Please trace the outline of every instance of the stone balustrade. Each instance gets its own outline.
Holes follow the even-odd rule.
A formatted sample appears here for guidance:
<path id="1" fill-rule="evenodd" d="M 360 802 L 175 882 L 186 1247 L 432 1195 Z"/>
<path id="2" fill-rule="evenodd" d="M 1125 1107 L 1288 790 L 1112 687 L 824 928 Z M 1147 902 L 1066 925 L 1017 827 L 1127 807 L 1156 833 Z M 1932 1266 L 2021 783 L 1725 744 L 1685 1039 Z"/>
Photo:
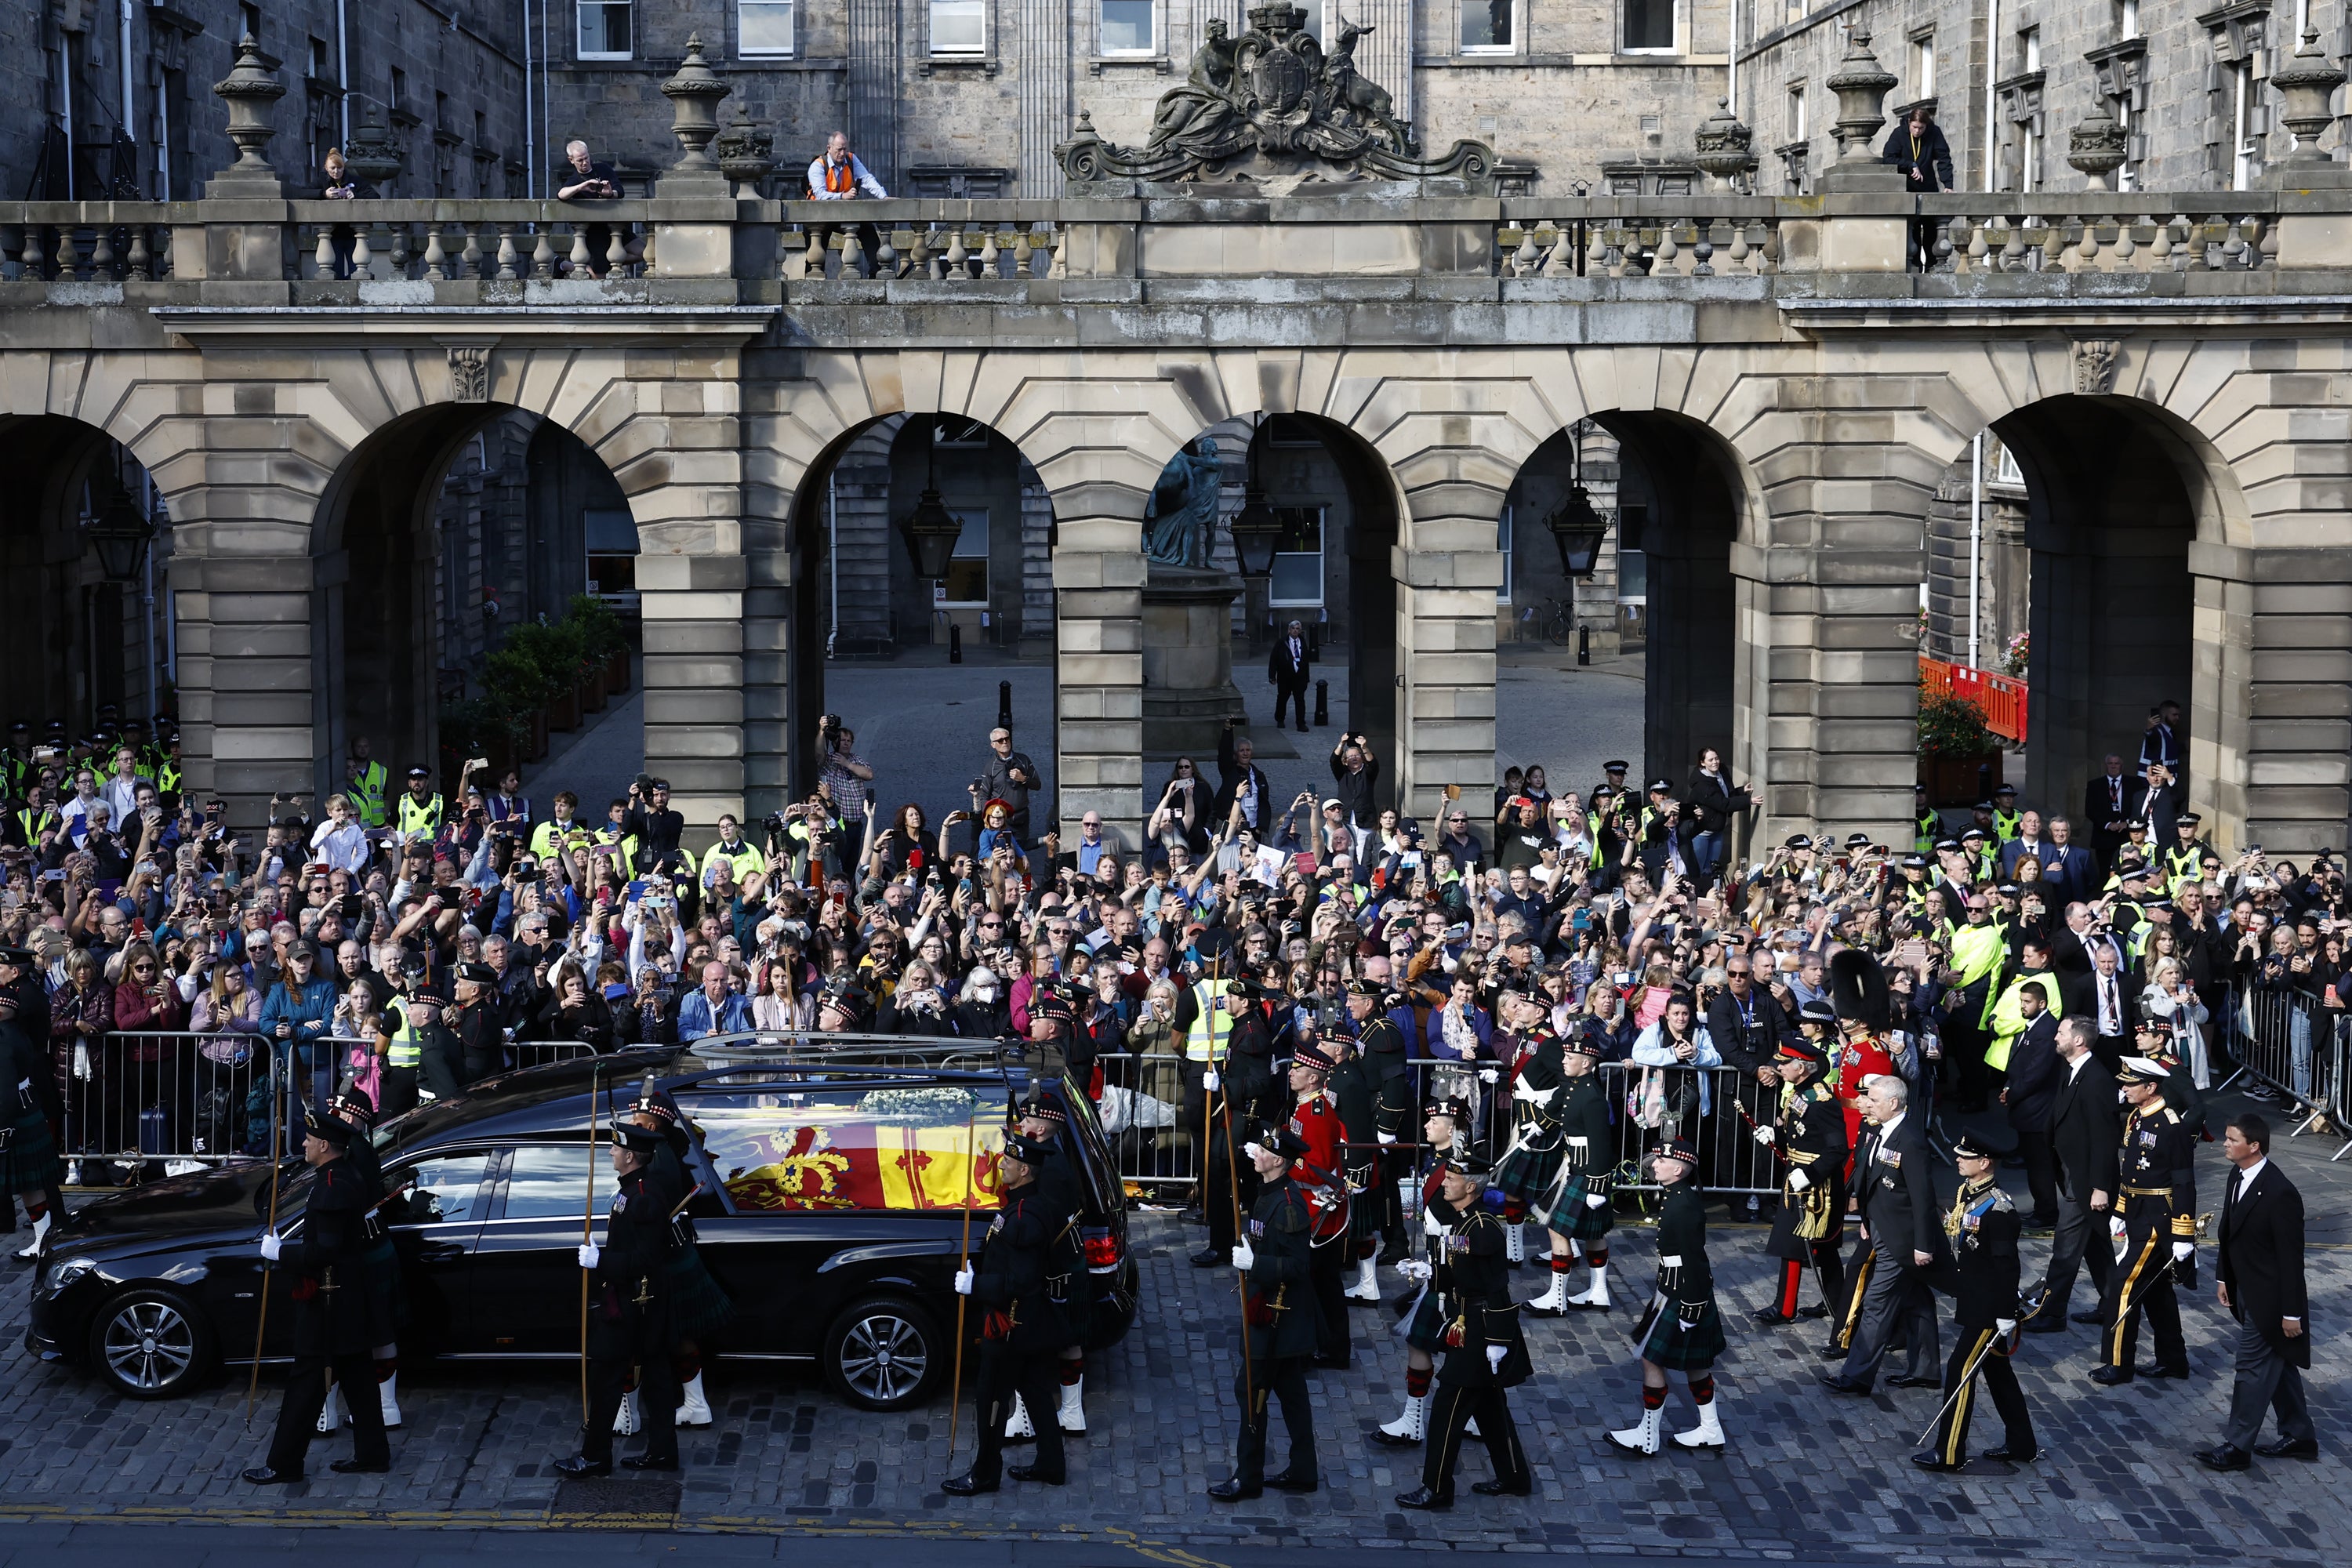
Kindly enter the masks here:
<path id="1" fill-rule="evenodd" d="M 0 287 L 48 285 L 44 304 L 101 304 L 120 297 L 105 285 L 157 284 L 171 303 L 212 296 L 242 303 L 505 303 L 532 284 L 595 284 L 561 293 L 576 303 L 643 301 L 650 279 L 699 303 L 845 300 L 833 287 L 1121 279 L 1317 279 L 1328 287 L 1402 278 L 1444 279 L 1448 299 L 1484 278 L 1491 298 L 1544 280 L 1808 277 L 1800 292 L 1817 292 L 1837 275 L 1910 274 L 1923 296 L 1995 275 L 2104 273 L 2123 288 L 2275 290 L 2260 273 L 2352 271 L 2352 192 L 2075 193 L 1644 197 L 1410 198 L 1339 190 L 1286 198 L 996 201 L 909 199 L 845 204 L 702 197 L 601 203 L 469 200 L 0 203 Z M 1065 300 L 1129 298 L 1084 289 Z M 413 301 L 389 285 L 431 286 Z M 2166 274 L 2195 276 L 2194 286 L 2158 282 Z"/>

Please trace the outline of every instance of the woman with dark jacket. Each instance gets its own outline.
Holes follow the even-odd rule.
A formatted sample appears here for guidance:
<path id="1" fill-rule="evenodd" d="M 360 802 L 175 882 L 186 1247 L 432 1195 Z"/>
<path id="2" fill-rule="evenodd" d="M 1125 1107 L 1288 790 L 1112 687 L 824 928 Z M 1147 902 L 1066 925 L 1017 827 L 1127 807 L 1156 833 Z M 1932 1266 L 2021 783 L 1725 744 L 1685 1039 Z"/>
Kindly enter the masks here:
<path id="1" fill-rule="evenodd" d="M 1684 796 L 1686 859 L 1696 869 L 1701 889 L 1712 886 L 1727 850 L 1733 821 L 1750 805 L 1749 793 L 1744 786 L 1735 787 L 1723 767 L 1720 753 L 1713 747 L 1703 750 L 1688 779 Z"/>
<path id="2" fill-rule="evenodd" d="M 663 985 L 661 972 L 648 963 L 638 971 L 636 993 L 614 1008 L 616 1042 L 625 1046 L 677 1044 L 677 1001 Z"/>
<path id="3" fill-rule="evenodd" d="M 575 1042 L 585 1044 L 596 1054 L 609 1054 L 618 1044 L 612 1012 L 604 998 L 592 988 L 586 975 L 575 965 L 567 965 L 556 984 L 549 988 L 535 1013 L 529 1038 L 554 1042 Z"/>

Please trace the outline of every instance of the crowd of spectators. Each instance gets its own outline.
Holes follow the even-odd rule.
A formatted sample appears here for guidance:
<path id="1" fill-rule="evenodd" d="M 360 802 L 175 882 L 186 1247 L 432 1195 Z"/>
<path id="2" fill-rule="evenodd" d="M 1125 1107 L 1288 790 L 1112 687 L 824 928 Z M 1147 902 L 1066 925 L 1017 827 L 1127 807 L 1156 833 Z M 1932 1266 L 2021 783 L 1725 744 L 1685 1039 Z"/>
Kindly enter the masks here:
<path id="1" fill-rule="evenodd" d="M 1244 735 L 1229 729 L 1212 783 L 1185 757 L 1151 795 L 1144 842 L 1122 847 L 1093 811 L 1055 826 L 1041 770 L 1002 728 L 975 757 L 969 805 L 937 822 L 888 796 L 837 719 L 821 730 L 817 789 L 757 824 L 721 816 L 715 843 L 695 851 L 662 779 L 641 775 L 610 800 L 526 796 L 518 775 L 471 763 L 453 801 L 421 767 L 395 792 L 361 742 L 347 761 L 351 786 L 318 805 L 278 797 L 265 831 L 232 831 L 218 803 L 180 791 L 173 735 L 111 721 L 83 742 L 16 730 L 6 756 L 7 879 L 0 936 L 36 953 L 43 973 L 20 1016 L 47 1037 L 74 1156 L 252 1141 L 247 1094 L 277 1041 L 310 1082 L 356 1073 L 392 1111 L 528 1058 L 534 1044 L 604 1052 L 748 1030 L 810 1029 L 1052 1041 L 1079 1079 L 1173 1104 L 1196 1100 L 1226 982 L 1245 981 L 1275 1023 L 1277 1051 L 1306 1032 L 1345 1037 L 1348 983 L 1377 985 L 1415 1056 L 1463 1066 L 1444 1080 L 1488 1108 L 1518 1049 L 1506 995 L 1528 997 L 1558 1030 L 1584 1015 L 1602 1021 L 1644 1104 L 1705 1136 L 1727 1106 L 1704 1067 L 1760 1077 L 1824 991 L 1824 960 L 1843 944 L 1879 957 L 1893 990 L 1892 1060 L 1916 1095 L 1969 1112 L 2001 1107 L 2030 1145 L 2042 1015 L 2094 1018 L 2102 1055 L 2158 1054 L 2201 1094 L 2228 1074 L 2230 1008 L 2266 994 L 2302 1072 L 2347 992 L 2344 879 L 2334 861 L 2274 862 L 2255 845 L 2222 853 L 2178 805 L 2177 756 L 2093 781 L 2084 825 L 2017 806 L 2006 790 L 1960 825 L 1922 807 L 1910 845 L 1828 827 L 1743 847 L 1751 801 L 1710 749 L 1685 778 L 1628 785 L 1622 762 L 1581 789 L 1513 768 L 1490 799 L 1454 792 L 1427 823 L 1390 803 L 1370 739 L 1340 736 L 1326 791 L 1276 803 Z"/>

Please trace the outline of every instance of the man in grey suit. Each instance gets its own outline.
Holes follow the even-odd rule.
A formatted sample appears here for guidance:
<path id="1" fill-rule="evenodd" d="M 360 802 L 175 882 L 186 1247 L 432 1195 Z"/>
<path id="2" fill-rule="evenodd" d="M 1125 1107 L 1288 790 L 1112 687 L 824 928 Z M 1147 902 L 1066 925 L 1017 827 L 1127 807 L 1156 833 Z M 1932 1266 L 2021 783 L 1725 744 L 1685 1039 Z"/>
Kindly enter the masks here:
<path id="1" fill-rule="evenodd" d="M 1845 1362 L 1837 1371 L 1820 1373 L 1820 1382 L 1838 1393 L 1868 1395 L 1899 1320 L 1906 1339 L 1906 1371 L 1888 1380 L 1894 1386 L 1938 1386 L 1938 1335 L 1930 1278 L 1946 1247 L 1924 1120 L 1907 1113 L 1908 1087 L 1898 1076 L 1882 1075 L 1870 1079 L 1863 1094 L 1863 1114 L 1870 1123 L 1854 1157 L 1853 1191 L 1870 1251 L 1859 1319 Z"/>
<path id="2" fill-rule="evenodd" d="M 2267 1157 L 2272 1132 L 2263 1118 L 2249 1112 L 2233 1118 L 2225 1134 L 2224 1152 L 2236 1169 L 2229 1180 L 2218 1230 L 2218 1298 L 2241 1324 L 2231 1405 L 2221 1444 L 2196 1455 L 2210 1468 L 2225 1471 L 2250 1468 L 2252 1456 L 2312 1459 L 2319 1454 L 2316 1436 L 2303 1386 L 2303 1373 L 2311 1365 L 2304 1256 L 2304 1211 L 2299 1191 Z M 2276 1411 L 2280 1438 L 2268 1446 L 2256 1444 L 2266 1410 Z"/>

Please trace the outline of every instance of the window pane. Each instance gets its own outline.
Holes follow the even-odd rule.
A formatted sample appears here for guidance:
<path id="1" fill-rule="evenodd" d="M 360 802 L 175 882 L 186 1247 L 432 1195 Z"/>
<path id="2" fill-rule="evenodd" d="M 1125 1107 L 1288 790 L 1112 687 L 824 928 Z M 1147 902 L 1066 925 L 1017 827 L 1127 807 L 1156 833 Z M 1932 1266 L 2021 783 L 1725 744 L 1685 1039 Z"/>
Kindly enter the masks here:
<path id="1" fill-rule="evenodd" d="M 589 1152 L 585 1145 L 566 1146 L 523 1146 L 511 1152 L 506 1183 L 506 1201 L 500 1216 L 507 1219 L 567 1217 L 576 1220 L 582 1215 L 586 1200 Z M 601 1142 L 595 1156 L 601 1164 L 596 1184 L 604 1195 L 601 1208 L 609 1208 L 612 1180 L 606 1146 Z"/>
<path id="2" fill-rule="evenodd" d="M 1502 50 L 1511 47 L 1513 10 L 1516 0 L 1461 0 L 1462 47 L 1465 50 Z"/>
<path id="3" fill-rule="evenodd" d="M 1100 46 L 1105 54 L 1150 52 L 1153 47 L 1153 0 L 1102 0 Z"/>
<path id="4" fill-rule="evenodd" d="M 1623 48 L 1630 50 L 1649 49 L 1670 50 L 1675 47 L 1675 0 L 1623 0 Z"/>
<path id="5" fill-rule="evenodd" d="M 743 55 L 789 55 L 793 47 L 793 0 L 741 0 L 740 10 L 740 53 Z"/>
<path id="6" fill-rule="evenodd" d="M 586 56 L 607 55 L 627 56 L 631 50 L 631 6 L 627 0 L 579 0 L 577 10 L 580 55 Z"/>
<path id="7" fill-rule="evenodd" d="M 478 1194 L 488 1159 L 487 1153 L 472 1152 L 432 1157 L 404 1171 L 398 1168 L 387 1173 L 388 1185 L 414 1179 L 407 1192 L 384 1206 L 388 1223 L 401 1225 L 460 1222 L 479 1217 Z"/>
<path id="8" fill-rule="evenodd" d="M 982 0 L 931 0 L 931 49 L 934 54 L 980 54 L 984 47 Z"/>

